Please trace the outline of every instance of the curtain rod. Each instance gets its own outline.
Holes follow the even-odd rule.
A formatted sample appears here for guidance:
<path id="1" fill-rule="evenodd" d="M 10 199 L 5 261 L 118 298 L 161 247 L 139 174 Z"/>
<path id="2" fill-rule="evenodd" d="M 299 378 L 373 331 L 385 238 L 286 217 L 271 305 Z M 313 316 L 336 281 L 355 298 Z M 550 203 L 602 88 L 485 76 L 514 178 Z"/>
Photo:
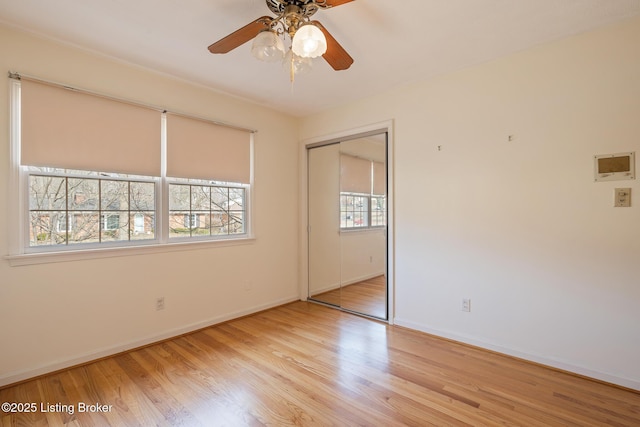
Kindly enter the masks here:
<path id="1" fill-rule="evenodd" d="M 165 108 L 117 97 L 116 97 L 93 91 L 74 87 L 61 83 L 43 79 L 33 76 L 10 71 L 9 70 L 8 75 L 9 79 L 22 80 L 27 80 L 78 92 L 132 105 L 158 111 L 164 113 L 168 113 L 209 123 L 251 133 L 257 133 L 257 130 L 206 118 L 176 111 L 172 111 Z"/>

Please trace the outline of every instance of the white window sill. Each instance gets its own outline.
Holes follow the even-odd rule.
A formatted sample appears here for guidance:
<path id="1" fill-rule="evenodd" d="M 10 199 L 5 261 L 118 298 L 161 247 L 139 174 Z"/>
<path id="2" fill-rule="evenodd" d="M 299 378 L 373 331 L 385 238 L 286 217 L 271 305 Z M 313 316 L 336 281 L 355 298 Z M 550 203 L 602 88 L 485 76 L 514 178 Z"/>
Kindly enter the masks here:
<path id="1" fill-rule="evenodd" d="M 355 234 L 362 233 L 360 234 L 369 233 L 378 233 L 386 231 L 386 227 L 384 226 L 377 226 L 373 227 L 359 227 L 345 228 L 341 228 L 339 233 L 342 234 Z"/>
<path id="2" fill-rule="evenodd" d="M 65 262 L 94 259 L 108 258 L 151 254 L 173 252 L 197 250 L 218 247 L 235 246 L 249 244 L 253 244 L 256 240 L 254 236 L 244 236 L 241 238 L 236 238 L 230 239 L 170 242 L 165 244 L 158 244 L 134 246 L 101 248 L 93 248 L 89 249 L 40 252 L 5 256 L 4 259 L 8 260 L 10 266 L 24 266 L 40 264 Z"/>

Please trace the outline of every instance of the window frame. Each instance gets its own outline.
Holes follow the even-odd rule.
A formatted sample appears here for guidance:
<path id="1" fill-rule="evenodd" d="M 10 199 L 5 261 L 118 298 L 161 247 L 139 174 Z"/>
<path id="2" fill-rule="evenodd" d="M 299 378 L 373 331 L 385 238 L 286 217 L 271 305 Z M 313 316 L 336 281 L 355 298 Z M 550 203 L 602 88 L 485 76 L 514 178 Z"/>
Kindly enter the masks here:
<path id="1" fill-rule="evenodd" d="M 214 234 L 210 232 L 209 235 L 199 235 L 193 236 L 192 230 L 200 227 L 196 226 L 189 227 L 190 232 L 190 236 L 171 236 L 171 226 L 168 227 L 168 238 L 170 242 L 175 242 L 191 240 L 214 240 L 232 239 L 236 236 L 242 236 L 246 234 L 248 225 L 246 219 L 249 215 L 248 200 L 248 196 L 250 193 L 250 189 L 249 185 L 216 181 L 210 181 L 194 179 L 185 179 L 167 178 L 167 190 L 173 185 L 196 187 L 222 188 L 227 190 L 227 201 L 231 200 L 229 193 L 233 189 L 241 189 L 244 193 L 242 210 L 232 209 L 212 209 L 211 205 L 208 211 L 197 209 L 191 209 L 191 200 L 188 209 L 171 209 L 170 200 L 167 218 L 169 221 L 173 212 L 177 214 L 181 212 L 185 215 L 198 215 L 206 213 L 210 215 L 216 212 L 241 212 L 244 219 L 243 228 L 244 232 L 240 233 Z M 186 220 L 184 223 L 186 229 Z M 199 223 L 198 219 L 195 223 Z"/>
<path id="2" fill-rule="evenodd" d="M 154 209 L 155 231 L 155 239 L 134 240 L 94 243 L 80 243 L 71 245 L 31 246 L 29 240 L 30 213 L 29 198 L 29 179 L 32 174 L 43 175 L 42 171 L 35 173 L 29 167 L 20 165 L 20 117 L 21 111 L 20 88 L 20 79 L 9 78 L 9 96 L 10 100 L 9 117 L 10 146 L 9 151 L 10 166 L 9 171 L 9 194 L 10 206 L 16 207 L 8 211 L 9 237 L 9 255 L 5 256 L 11 266 L 15 266 L 89 259 L 191 250 L 197 247 L 231 246 L 252 243 L 255 239 L 253 232 L 254 141 L 254 131 L 248 131 L 250 140 L 250 183 L 237 185 L 245 189 L 244 224 L 244 233 L 220 236 L 207 236 L 196 239 L 169 239 L 168 208 L 168 193 L 169 183 L 177 180 L 166 177 L 166 114 L 160 112 L 162 131 L 161 151 L 162 163 L 161 176 L 152 178 L 156 196 Z M 124 181 L 138 181 L 138 179 L 125 178 Z M 90 171 L 99 174 L 101 171 Z"/>
<path id="3" fill-rule="evenodd" d="M 340 226 L 341 230 L 362 230 L 370 228 L 370 194 L 347 192 L 340 192 Z M 348 198 L 356 199 L 363 201 L 363 208 L 356 209 L 355 205 L 352 209 L 343 209 L 343 198 Z M 352 225 L 350 226 L 342 226 L 342 222 L 343 214 L 348 215 L 350 212 L 355 217 L 351 219 Z M 361 214 L 363 218 L 363 224 L 357 226 L 355 218 L 356 214 Z M 349 220 L 350 218 L 346 216 L 345 221 Z"/>
<path id="4" fill-rule="evenodd" d="M 381 195 L 371 194 L 369 200 L 369 228 L 382 228 L 387 226 L 387 195 Z M 375 210 L 382 213 L 383 220 L 383 224 L 374 224 L 374 209 L 373 210 L 374 203 L 374 199 L 380 199 L 383 205 L 383 209 L 379 210 Z"/>
<path id="5" fill-rule="evenodd" d="M 72 215 L 70 218 L 68 211 L 67 211 L 61 216 L 65 218 L 64 224 L 64 228 L 62 227 L 63 223 L 61 220 L 63 218 L 59 217 L 57 219 L 55 228 L 56 232 L 61 233 L 67 233 L 73 229 L 73 226 L 72 221 L 73 223 Z"/>
<path id="6" fill-rule="evenodd" d="M 142 232 L 144 232 L 144 223 L 145 217 L 143 213 L 137 212 L 133 217 L 133 232 L 134 234 Z M 138 228 L 140 226 L 138 225 L 138 221 L 141 217 L 143 223 L 141 232 Z"/>
<path id="7" fill-rule="evenodd" d="M 100 212 L 101 218 L 101 223 L 100 230 L 103 231 L 114 231 L 120 228 L 120 214 Z M 110 223 L 110 219 L 112 218 L 116 218 L 117 222 L 116 226 L 111 228 Z"/>
<path id="8" fill-rule="evenodd" d="M 26 206 L 24 208 L 28 216 L 33 212 L 38 212 L 38 210 L 32 210 L 29 205 L 30 197 L 30 180 L 32 176 L 51 177 L 58 177 L 66 180 L 77 179 L 96 180 L 100 190 L 102 181 L 114 181 L 125 182 L 129 184 L 129 188 L 132 183 L 140 183 L 153 184 L 155 196 L 153 209 L 154 219 L 158 217 L 158 198 L 159 190 L 158 186 L 159 178 L 155 177 L 125 176 L 91 171 L 84 173 L 76 171 L 63 172 L 55 168 L 51 171 L 44 171 L 39 168 L 19 165 L 23 177 L 24 184 L 23 192 Z M 80 243 L 69 243 L 67 234 L 66 244 L 38 246 L 30 244 L 30 222 L 25 219 L 23 233 L 23 248 L 25 254 L 32 254 L 71 251 L 82 251 L 94 249 L 125 247 L 158 244 L 157 221 L 154 227 L 157 235 L 151 239 L 131 239 L 131 235 L 127 240 L 102 241 L 100 236 L 98 242 Z M 106 216 L 118 215 L 124 211 L 118 210 L 101 209 L 101 201 L 96 209 L 86 210 L 76 210 L 67 208 L 54 210 L 64 212 L 68 219 L 68 230 L 59 230 L 56 224 L 56 231 L 67 233 L 71 231 L 74 224 L 76 214 L 90 212 L 94 212 L 99 218 L 99 228 L 98 232 L 118 230 L 119 226 L 115 229 L 104 227 Z M 65 198 L 69 198 L 68 185 L 65 185 Z M 128 214 L 135 212 L 127 209 Z M 47 210 L 39 210 L 44 212 Z"/>
<path id="9" fill-rule="evenodd" d="M 199 214 L 195 213 L 190 213 L 192 212 L 183 214 L 183 216 L 184 228 L 191 229 L 197 228 L 198 220 L 197 215 Z M 171 216 L 171 210 L 168 215 Z"/>
<path id="10" fill-rule="evenodd" d="M 346 232 L 361 231 L 379 229 L 385 228 L 387 225 L 387 220 L 386 209 L 384 213 L 384 223 L 379 225 L 373 225 L 373 202 L 372 204 L 373 199 L 383 199 L 386 207 L 386 195 L 380 195 L 346 192 L 340 192 L 339 198 L 340 200 L 339 218 L 340 230 L 341 232 L 345 231 Z M 352 226 L 342 227 L 342 214 L 350 211 L 342 210 L 342 197 L 358 197 L 366 200 L 366 206 L 367 204 L 366 213 L 364 210 L 353 212 L 365 212 L 366 214 L 366 224 L 359 226 Z"/>
<path id="11" fill-rule="evenodd" d="M 100 214 L 100 222 L 103 222 L 99 229 L 106 231 L 111 231 L 116 230 L 121 227 L 120 226 L 120 216 L 119 214 L 109 213 L 104 213 Z M 116 221 L 116 226 L 114 227 L 110 227 L 109 224 L 109 219 L 110 219 L 115 217 Z"/>

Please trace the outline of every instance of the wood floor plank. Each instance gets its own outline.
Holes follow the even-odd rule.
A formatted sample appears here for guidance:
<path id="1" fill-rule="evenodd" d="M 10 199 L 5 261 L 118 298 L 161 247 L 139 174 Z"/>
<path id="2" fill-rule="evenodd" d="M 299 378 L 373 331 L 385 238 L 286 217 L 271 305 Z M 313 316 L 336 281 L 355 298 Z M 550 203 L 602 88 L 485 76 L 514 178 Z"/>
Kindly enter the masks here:
<path id="1" fill-rule="evenodd" d="M 157 408 L 141 391 L 130 379 L 127 373 L 121 369 L 117 363 L 115 358 L 104 359 L 103 363 L 98 363 L 87 365 L 87 375 L 96 383 L 95 387 L 99 392 L 99 402 L 108 402 L 113 405 L 113 409 L 110 413 L 114 413 L 118 414 L 122 425 L 142 425 L 163 424 L 153 421 L 161 419 L 161 415 Z"/>
<path id="2" fill-rule="evenodd" d="M 322 369 L 319 362 L 312 363 L 306 355 L 297 353 L 294 348 L 286 348 L 269 344 L 271 351 L 269 356 L 258 347 L 250 345 L 242 353 L 254 364 L 249 369 L 256 370 L 255 375 L 267 375 L 267 378 L 277 378 L 284 388 L 295 388 L 296 393 L 288 395 L 289 399 L 295 400 L 306 407 L 312 407 L 318 411 L 318 416 L 326 418 L 327 414 L 323 414 L 323 409 L 330 405 L 333 409 L 333 416 L 338 417 L 335 422 L 344 422 L 356 424 L 362 419 L 378 420 L 388 425 L 395 425 L 393 417 L 389 417 L 381 406 L 372 406 L 364 404 L 357 399 L 358 394 L 356 389 L 347 387 L 339 381 L 334 369 Z M 229 326 L 230 330 L 225 331 L 230 344 L 239 336 L 244 337 L 245 343 L 257 342 L 261 338 L 247 334 L 240 329 Z M 337 391 L 351 398 L 347 401 L 336 401 L 331 397 Z M 269 367 L 268 373 L 259 367 L 266 361 Z M 274 334 L 270 334 L 270 339 L 274 338 Z"/>
<path id="3" fill-rule="evenodd" d="M 336 377 L 336 366 L 349 365 L 358 354 L 354 351 L 340 357 L 336 357 L 334 348 L 317 348 L 310 354 L 300 353 L 294 347 L 304 341 L 301 336 L 293 337 L 289 341 L 278 339 L 287 333 L 284 331 L 279 334 L 269 334 L 269 340 L 285 344 L 289 343 L 293 346 L 277 350 L 287 355 L 290 363 L 298 364 L 304 370 L 311 371 L 319 377 L 314 382 L 322 382 L 328 386 L 327 395 L 338 390 L 341 394 L 349 397 L 349 405 L 352 409 L 356 403 L 363 403 L 360 408 L 366 411 L 368 406 L 369 414 L 362 416 L 374 415 L 373 420 L 384 421 L 390 425 L 395 417 L 405 425 L 425 425 L 424 418 L 412 419 L 410 410 L 406 410 L 411 406 L 411 399 L 399 395 L 394 399 L 390 399 L 388 395 L 388 383 L 381 388 L 367 379 L 369 372 L 357 373 L 343 369 L 338 371 L 340 375 Z M 432 421 L 440 421 L 440 424 L 455 425 L 455 418 L 449 417 L 441 412 L 434 412 L 431 416 Z M 371 323 L 370 326 L 383 327 L 382 325 Z M 327 341 L 335 343 L 335 337 Z M 301 376 L 306 373 L 303 371 L 296 374 Z M 308 348 L 308 343 L 300 348 Z M 242 324 L 234 324 L 240 328 Z M 366 361 L 361 363 L 366 366 Z M 240 335 L 236 332 L 234 336 Z M 404 410 L 399 409 L 404 406 Z"/>
<path id="4" fill-rule="evenodd" d="M 390 426 L 640 426 L 640 393 L 593 381 L 509 357 L 309 303 L 298 302 L 225 323 L 167 341 L 1 389 L 0 402 L 33 402 L 39 405 L 74 405 L 76 413 L 38 411 L 30 413 L 0 413 L 0 426 L 240 426 L 355 426 L 359 425 Z M 112 405 L 109 412 L 76 412 L 80 402 Z"/>
<path id="5" fill-rule="evenodd" d="M 241 337 L 235 338 L 230 338 L 228 332 L 223 331 L 224 327 L 205 331 L 217 346 L 225 348 L 231 353 L 235 366 L 247 375 L 249 381 L 248 383 L 253 389 L 272 388 L 280 392 L 266 396 L 272 401 L 267 412 L 277 409 L 276 413 L 285 418 L 279 420 L 282 424 L 291 425 L 302 417 L 306 417 L 306 421 L 310 422 L 320 415 L 316 410 L 316 404 L 306 404 L 306 415 L 300 401 L 311 395 L 311 400 L 314 402 L 322 397 L 314 395 L 315 391 L 306 389 L 303 383 L 297 382 L 293 385 L 291 378 L 295 368 L 291 365 L 279 370 L 277 365 L 279 361 L 275 360 L 266 353 L 262 355 L 262 359 L 256 363 L 246 340 Z M 301 398 L 290 390 L 296 390 L 304 396 Z M 331 420 L 332 416 L 329 413 L 327 419 Z M 244 344 L 238 346 L 238 340 Z M 264 408 L 260 411 L 264 413 Z M 270 416 L 274 414 L 265 414 Z"/>

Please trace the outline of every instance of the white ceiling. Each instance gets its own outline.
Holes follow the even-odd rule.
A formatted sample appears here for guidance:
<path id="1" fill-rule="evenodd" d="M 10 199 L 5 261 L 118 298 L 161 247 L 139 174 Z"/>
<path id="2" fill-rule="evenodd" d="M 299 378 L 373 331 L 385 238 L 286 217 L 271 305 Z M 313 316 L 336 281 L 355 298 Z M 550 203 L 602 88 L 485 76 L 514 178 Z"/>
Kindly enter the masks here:
<path id="1" fill-rule="evenodd" d="M 357 99 L 364 98 L 407 82 L 419 80 L 497 58 L 541 43 L 586 31 L 640 14 L 640 0 L 357 0 L 329 10 L 321 10 L 313 17 L 326 27 L 356 61 L 349 70 L 336 72 L 321 58 L 316 59 L 311 73 L 298 76 L 292 87 L 287 71 L 278 63 L 265 63 L 252 58 L 249 42 L 225 55 L 210 55 L 207 46 L 260 16 L 271 14 L 263 0 L 0 0 L 0 21 L 58 40 L 191 81 L 299 116 L 306 116 Z"/>

